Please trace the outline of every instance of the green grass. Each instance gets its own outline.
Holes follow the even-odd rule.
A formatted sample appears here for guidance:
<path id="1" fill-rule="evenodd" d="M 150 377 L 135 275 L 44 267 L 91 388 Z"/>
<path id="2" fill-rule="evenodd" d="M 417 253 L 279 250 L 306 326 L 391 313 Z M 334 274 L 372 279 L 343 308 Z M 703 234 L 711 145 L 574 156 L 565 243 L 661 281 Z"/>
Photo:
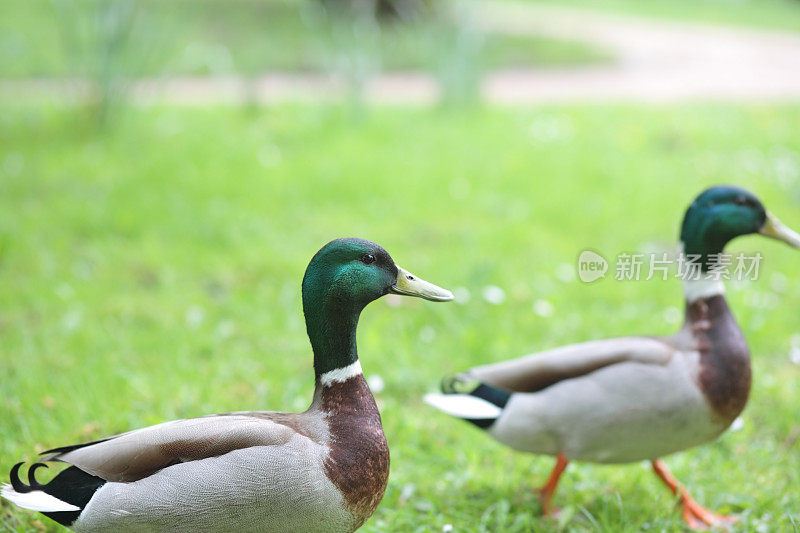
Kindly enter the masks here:
<path id="1" fill-rule="evenodd" d="M 110 4 L 79 0 L 56 3 L 43 0 L 10 0 L 0 4 L 0 77 L 43 77 L 74 76 L 96 71 L 97 64 L 107 60 L 101 50 L 112 49 L 112 66 L 127 75 L 211 75 L 238 74 L 253 75 L 273 70 L 311 72 L 336 70 L 349 61 L 366 62 L 370 69 L 398 70 L 435 68 L 448 56 L 460 37 L 454 25 L 433 17 L 427 17 L 417 24 L 386 24 L 380 27 L 362 20 L 354 29 L 351 23 L 330 23 L 341 19 L 328 16 L 316 0 L 237 0 L 229 3 L 209 0 L 180 0 L 166 3 L 153 0 L 139 0 L 131 12 L 96 7 Z M 610 56 L 587 45 L 546 38 L 475 34 L 468 46 L 476 48 L 475 61 L 485 68 L 528 66 L 545 66 L 608 61 Z M 130 31 L 117 32 L 125 37 L 117 48 L 102 45 L 105 28 L 114 27 L 96 23 L 110 13 L 109 20 L 131 25 Z M 69 9 L 55 9 L 63 3 Z"/>
<path id="2" fill-rule="evenodd" d="M 381 375 L 387 387 L 377 396 L 392 454 L 392 468 L 386 497 L 364 531 L 439 531 L 448 523 L 458 531 L 552 531 L 558 526 L 542 518 L 532 488 L 545 480 L 553 459 L 513 453 L 466 424 L 426 408 L 420 398 L 446 373 L 566 343 L 633 333 L 669 334 L 679 326 L 668 319 L 682 303 L 678 281 L 620 282 L 608 279 L 587 286 L 569 277 L 579 252 L 590 247 L 607 255 L 674 245 L 683 209 L 702 187 L 724 181 L 750 187 L 788 226 L 800 227 L 799 107 L 566 107 L 462 112 L 377 108 L 356 124 L 336 107 L 277 107 L 246 113 L 235 107 L 130 109 L 114 131 L 88 132 L 82 115 L 68 110 L 4 105 L 0 114 L 0 426 L 0 471 L 49 447 L 87 440 L 171 419 L 243 409 L 301 410 L 309 403 L 313 385 L 310 352 L 301 315 L 300 281 L 311 254 L 331 238 L 356 235 L 382 243 L 400 265 L 441 286 L 470 290 L 468 303 L 439 304 L 407 299 L 394 308 L 383 299 L 367 308 L 360 323 L 359 349 L 366 376 Z M 790 362 L 789 350 L 798 348 L 797 310 L 800 306 L 800 253 L 757 236 L 739 239 L 730 249 L 763 252 L 761 280 L 729 288 L 729 300 L 754 353 L 754 388 L 741 431 L 726 433 L 719 441 L 667 458 L 676 475 L 709 507 L 741 516 L 740 530 L 796 531 L 800 518 L 800 445 L 797 441 L 800 367 Z M 643 465 L 605 466 L 571 464 L 555 502 L 565 510 L 562 526 L 571 531 L 683 531 L 670 494 Z M 50 521 L 0 503 L 0 529 L 9 531 L 57 530 Z M 491 306 L 480 295 L 489 284 L 506 290 L 506 303 Z M 532 311 L 535 300 L 549 300 L 555 314 L 543 318 Z"/>
<path id="3" fill-rule="evenodd" d="M 746 27 L 787 30 L 796 32 L 800 31 L 800 3 L 794 0 L 608 0 L 531 0 L 542 3 L 554 3 L 560 6 L 586 8 L 610 12 L 645 16 L 662 19 L 670 19 Z"/>

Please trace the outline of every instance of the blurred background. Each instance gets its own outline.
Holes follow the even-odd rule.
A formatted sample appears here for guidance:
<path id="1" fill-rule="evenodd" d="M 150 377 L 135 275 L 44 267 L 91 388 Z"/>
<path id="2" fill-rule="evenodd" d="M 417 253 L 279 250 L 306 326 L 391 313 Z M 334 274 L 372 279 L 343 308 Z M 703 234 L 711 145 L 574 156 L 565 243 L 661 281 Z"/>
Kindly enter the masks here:
<path id="1" fill-rule="evenodd" d="M 572 464 L 555 502 L 565 510 L 558 522 L 541 519 L 534 488 L 549 474 L 552 459 L 514 454 L 464 424 L 428 410 L 419 399 L 446 373 L 572 342 L 634 333 L 670 334 L 681 325 L 683 304 L 678 280 L 578 282 L 575 266 L 580 251 L 592 248 L 608 258 L 624 253 L 675 251 L 682 212 L 698 192 L 711 184 L 730 183 L 750 188 L 789 226 L 800 231 L 800 5 L 797 0 L 226 0 L 51 0 L 0 1 L 0 429 L 0 472 L 46 448 L 83 441 L 174 418 L 245 409 L 302 410 L 311 399 L 313 377 L 300 300 L 300 281 L 309 258 L 326 242 L 340 236 L 360 236 L 381 243 L 401 266 L 457 293 L 453 305 L 384 298 L 366 310 L 358 333 L 362 363 L 380 405 L 393 459 L 387 496 L 365 531 L 684 531 L 670 495 L 641 464 L 617 467 Z M 798 531 L 800 502 L 800 328 L 800 255 L 780 244 L 749 237 L 735 241 L 730 250 L 763 253 L 759 280 L 729 284 L 729 300 L 753 351 L 755 381 L 750 404 L 741 419 L 719 441 L 666 459 L 676 474 L 709 508 L 741 516 L 741 531 Z M 0 502 L 0 531 L 57 531 L 52 522 Z"/>

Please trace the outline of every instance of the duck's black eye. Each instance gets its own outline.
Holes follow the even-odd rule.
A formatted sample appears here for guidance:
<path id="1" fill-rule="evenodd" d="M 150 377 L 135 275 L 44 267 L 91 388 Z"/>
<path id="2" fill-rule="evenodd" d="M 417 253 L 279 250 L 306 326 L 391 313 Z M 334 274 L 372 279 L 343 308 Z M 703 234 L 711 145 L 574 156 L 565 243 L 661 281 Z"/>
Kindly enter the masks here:
<path id="1" fill-rule="evenodd" d="M 745 206 L 749 204 L 748 199 L 744 196 L 737 196 L 734 200 L 734 204 L 741 206 Z"/>
<path id="2" fill-rule="evenodd" d="M 374 255 L 370 254 L 364 254 L 360 259 L 361 262 L 368 265 L 374 263 L 376 259 Z"/>

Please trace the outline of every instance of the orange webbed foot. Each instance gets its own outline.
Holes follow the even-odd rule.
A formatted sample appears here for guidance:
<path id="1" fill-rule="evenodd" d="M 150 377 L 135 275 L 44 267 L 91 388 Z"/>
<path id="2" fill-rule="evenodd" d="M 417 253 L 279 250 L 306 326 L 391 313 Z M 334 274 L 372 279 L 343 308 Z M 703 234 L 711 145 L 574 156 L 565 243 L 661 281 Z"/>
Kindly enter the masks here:
<path id="1" fill-rule="evenodd" d="M 738 517 L 731 515 L 723 515 L 715 513 L 703 507 L 690 497 L 686 498 L 682 497 L 682 515 L 684 520 L 691 529 L 698 530 L 707 530 L 710 528 L 718 528 L 727 529 L 738 521 Z"/>
<path id="2" fill-rule="evenodd" d="M 695 501 L 689 493 L 677 480 L 669 471 L 662 460 L 658 459 L 651 463 L 656 474 L 660 477 L 673 493 L 679 496 L 682 507 L 682 515 L 684 520 L 691 529 L 698 530 L 707 530 L 710 528 L 721 528 L 726 529 L 739 520 L 737 517 L 717 514 L 705 508 Z"/>

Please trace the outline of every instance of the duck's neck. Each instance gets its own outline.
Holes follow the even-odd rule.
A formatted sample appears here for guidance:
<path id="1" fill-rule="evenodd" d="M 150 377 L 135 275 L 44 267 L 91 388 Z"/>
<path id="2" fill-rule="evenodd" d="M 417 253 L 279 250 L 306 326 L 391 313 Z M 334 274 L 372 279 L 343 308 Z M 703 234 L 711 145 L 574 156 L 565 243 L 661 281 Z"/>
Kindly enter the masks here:
<path id="1" fill-rule="evenodd" d="M 347 412 L 357 412 L 362 424 L 367 424 L 364 420 L 369 419 L 380 429 L 380 417 L 375 403 L 363 374 L 357 352 L 356 339 L 356 332 L 360 311 L 350 311 L 332 306 L 319 305 L 305 310 L 307 329 L 314 355 L 315 383 L 315 392 L 312 406 L 328 413 L 336 413 L 338 417 Z"/>
<path id="2" fill-rule="evenodd" d="M 686 256 L 694 256 L 698 257 L 697 263 L 702 265 L 703 270 L 707 270 L 712 264 L 715 256 L 722 253 L 725 246 L 729 241 L 729 238 L 714 238 L 701 234 L 690 233 L 685 230 L 681 236 L 681 244 L 683 251 Z"/>
<path id="3" fill-rule="evenodd" d="M 714 280 L 715 276 L 709 276 L 708 272 L 716 263 L 717 254 L 721 254 L 725 243 L 712 246 L 702 240 L 690 239 L 688 245 L 685 229 L 680 244 L 680 250 L 683 254 L 686 261 L 691 261 L 699 267 L 699 272 L 687 272 L 682 280 L 683 292 L 688 306 L 701 299 L 711 298 L 718 295 L 724 295 L 725 291 L 724 285 L 720 278 Z"/>
<path id="4" fill-rule="evenodd" d="M 311 343 L 314 356 L 314 369 L 318 383 L 324 384 L 332 380 L 342 380 L 354 375 L 361 374 L 356 342 L 356 331 L 361 309 L 354 309 L 343 306 L 339 306 L 327 301 L 321 301 L 311 305 L 304 305 L 304 312 L 306 320 L 307 332 Z"/>

